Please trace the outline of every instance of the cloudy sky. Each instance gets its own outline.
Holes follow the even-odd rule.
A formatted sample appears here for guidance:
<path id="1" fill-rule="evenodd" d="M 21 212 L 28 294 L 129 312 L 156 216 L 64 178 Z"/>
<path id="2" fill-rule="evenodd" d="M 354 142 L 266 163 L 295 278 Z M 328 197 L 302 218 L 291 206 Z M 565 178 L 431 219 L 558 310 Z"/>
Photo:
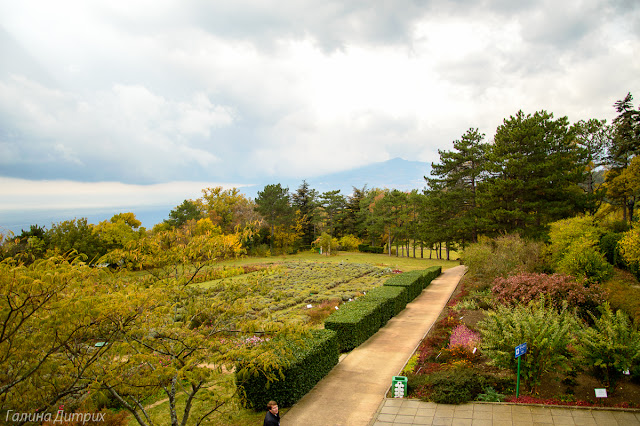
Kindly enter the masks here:
<path id="1" fill-rule="evenodd" d="M 633 0 L 529 0 L 341 0 L 91 0 L 0 0 L 0 211 L 121 202 L 153 203 L 175 190 L 178 201 L 198 196 L 200 188 L 217 184 L 233 185 L 289 178 L 307 178 L 399 157 L 427 162 L 438 161 L 437 149 L 446 149 L 470 127 L 477 127 L 491 139 L 502 120 L 521 109 L 528 114 L 543 109 L 573 121 L 592 118 L 611 120 L 616 114 L 611 105 L 631 91 L 640 105 L 640 2 Z"/>

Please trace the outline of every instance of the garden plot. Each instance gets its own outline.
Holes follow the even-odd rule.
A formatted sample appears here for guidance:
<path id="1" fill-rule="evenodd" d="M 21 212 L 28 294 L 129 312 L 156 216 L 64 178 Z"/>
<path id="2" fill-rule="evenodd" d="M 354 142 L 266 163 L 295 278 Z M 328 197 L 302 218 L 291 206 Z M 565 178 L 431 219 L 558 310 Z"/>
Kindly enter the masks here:
<path id="1" fill-rule="evenodd" d="M 244 276 L 237 276 L 227 279 L 213 281 L 201 284 L 202 287 L 219 290 L 229 285 L 246 287 L 250 289 L 246 303 L 250 311 L 247 317 L 254 318 L 269 315 L 276 319 L 280 317 L 298 318 L 305 322 L 309 319 L 304 313 L 307 309 L 316 307 L 323 302 L 334 301 L 338 304 L 352 300 L 373 288 L 380 286 L 393 273 L 391 269 L 374 266 L 369 264 L 308 262 L 288 262 L 265 270 Z"/>

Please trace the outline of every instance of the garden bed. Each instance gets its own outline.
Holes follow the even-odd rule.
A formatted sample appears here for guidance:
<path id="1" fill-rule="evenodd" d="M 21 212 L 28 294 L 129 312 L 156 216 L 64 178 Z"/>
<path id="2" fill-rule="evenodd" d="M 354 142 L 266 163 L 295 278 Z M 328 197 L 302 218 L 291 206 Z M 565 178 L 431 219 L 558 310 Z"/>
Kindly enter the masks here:
<path id="1" fill-rule="evenodd" d="M 465 279 L 463 279 L 435 324 L 423 341 L 403 373 L 409 377 L 410 389 L 409 397 L 431 400 L 433 396 L 433 387 L 423 386 L 424 378 L 419 375 L 448 370 L 452 373 L 444 373 L 444 383 L 449 383 L 458 390 L 466 386 L 477 386 L 474 380 L 452 384 L 462 376 L 484 377 L 478 381 L 495 391 L 489 398 L 501 394 L 499 400 L 508 402 L 571 406 L 584 406 L 640 408 L 640 384 L 629 376 L 622 376 L 613 388 L 607 389 L 607 398 L 596 398 L 595 389 L 605 387 L 601 381 L 588 371 L 572 370 L 568 375 L 548 374 L 541 378 L 539 385 L 535 392 L 520 385 L 520 397 L 516 400 L 516 374 L 512 371 L 497 368 L 490 363 L 490 359 L 478 351 L 474 354 L 461 354 L 445 349 L 452 330 L 462 324 L 475 331 L 479 322 L 484 319 L 487 311 L 482 309 L 467 309 L 453 308 L 456 304 L 469 299 L 469 294 L 465 289 Z M 452 375 L 447 378 L 446 374 Z"/>

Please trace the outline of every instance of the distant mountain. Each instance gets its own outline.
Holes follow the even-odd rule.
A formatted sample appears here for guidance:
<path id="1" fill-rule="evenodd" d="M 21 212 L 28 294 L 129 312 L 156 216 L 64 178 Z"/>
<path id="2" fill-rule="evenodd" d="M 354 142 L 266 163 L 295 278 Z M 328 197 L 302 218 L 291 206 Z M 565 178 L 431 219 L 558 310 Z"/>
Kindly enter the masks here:
<path id="1" fill-rule="evenodd" d="M 407 191 L 425 188 L 424 176 L 429 176 L 431 168 L 430 163 L 406 160 L 399 158 L 383 161 L 348 170 L 305 179 L 309 186 L 320 193 L 339 189 L 343 195 L 351 195 L 354 187 L 361 189 L 366 185 L 367 189 L 376 188 L 386 188 Z M 296 180 L 288 179 L 280 182 L 267 182 L 263 184 L 240 188 L 241 192 L 252 198 L 257 197 L 257 192 L 262 190 L 265 185 L 278 183 L 289 188 L 290 192 L 294 192 L 302 183 L 302 179 Z"/>
<path id="2" fill-rule="evenodd" d="M 349 170 L 305 179 L 310 187 L 321 193 L 332 190 L 339 189 L 343 195 L 348 196 L 352 195 L 354 187 L 361 189 L 366 185 L 367 189 L 378 188 L 387 188 L 407 191 L 425 188 L 424 176 L 429 176 L 431 167 L 428 163 L 404 160 L 398 157 L 390 160 L 356 168 Z M 12 231 L 18 236 L 22 229 L 27 230 L 31 224 L 36 224 L 50 228 L 52 223 L 78 218 L 86 217 L 89 223 L 98 223 L 103 220 L 107 220 L 117 213 L 130 211 L 134 212 L 143 225 L 149 229 L 168 217 L 170 211 L 182 202 L 180 200 L 167 200 L 166 205 L 144 206 L 124 206 L 120 205 L 109 208 L 95 208 L 89 207 L 83 208 L 50 210 L 16 211 L 0 211 L 0 232 Z M 294 193 L 302 183 L 303 178 L 298 179 L 274 180 L 238 188 L 240 192 L 251 198 L 255 199 L 257 195 L 266 185 L 280 183 Z"/>

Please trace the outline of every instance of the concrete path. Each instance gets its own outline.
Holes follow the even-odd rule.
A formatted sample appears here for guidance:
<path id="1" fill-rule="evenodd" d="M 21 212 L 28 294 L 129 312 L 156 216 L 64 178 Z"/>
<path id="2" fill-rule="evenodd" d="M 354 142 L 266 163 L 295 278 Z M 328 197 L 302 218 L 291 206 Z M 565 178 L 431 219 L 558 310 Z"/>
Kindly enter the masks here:
<path id="1" fill-rule="evenodd" d="M 321 381 L 283 416 L 281 422 L 281 426 L 325 426 L 330 425 L 341 426 L 366 426 L 372 423 L 385 398 L 386 392 L 390 388 L 392 377 L 397 376 L 438 317 L 466 270 L 465 266 L 457 266 L 446 270 L 437 278 L 397 316 L 393 318 L 373 336 L 357 348 L 352 351 Z"/>
<path id="2" fill-rule="evenodd" d="M 545 425 L 568 425 L 629 426 L 640 425 L 640 410 L 606 409 L 578 407 L 565 407 L 515 404 L 483 403 L 476 402 L 459 405 L 450 405 L 406 399 L 386 399 L 376 417 L 373 426 L 385 426 L 400 425 L 404 426 L 423 425 L 513 426 Z"/>

